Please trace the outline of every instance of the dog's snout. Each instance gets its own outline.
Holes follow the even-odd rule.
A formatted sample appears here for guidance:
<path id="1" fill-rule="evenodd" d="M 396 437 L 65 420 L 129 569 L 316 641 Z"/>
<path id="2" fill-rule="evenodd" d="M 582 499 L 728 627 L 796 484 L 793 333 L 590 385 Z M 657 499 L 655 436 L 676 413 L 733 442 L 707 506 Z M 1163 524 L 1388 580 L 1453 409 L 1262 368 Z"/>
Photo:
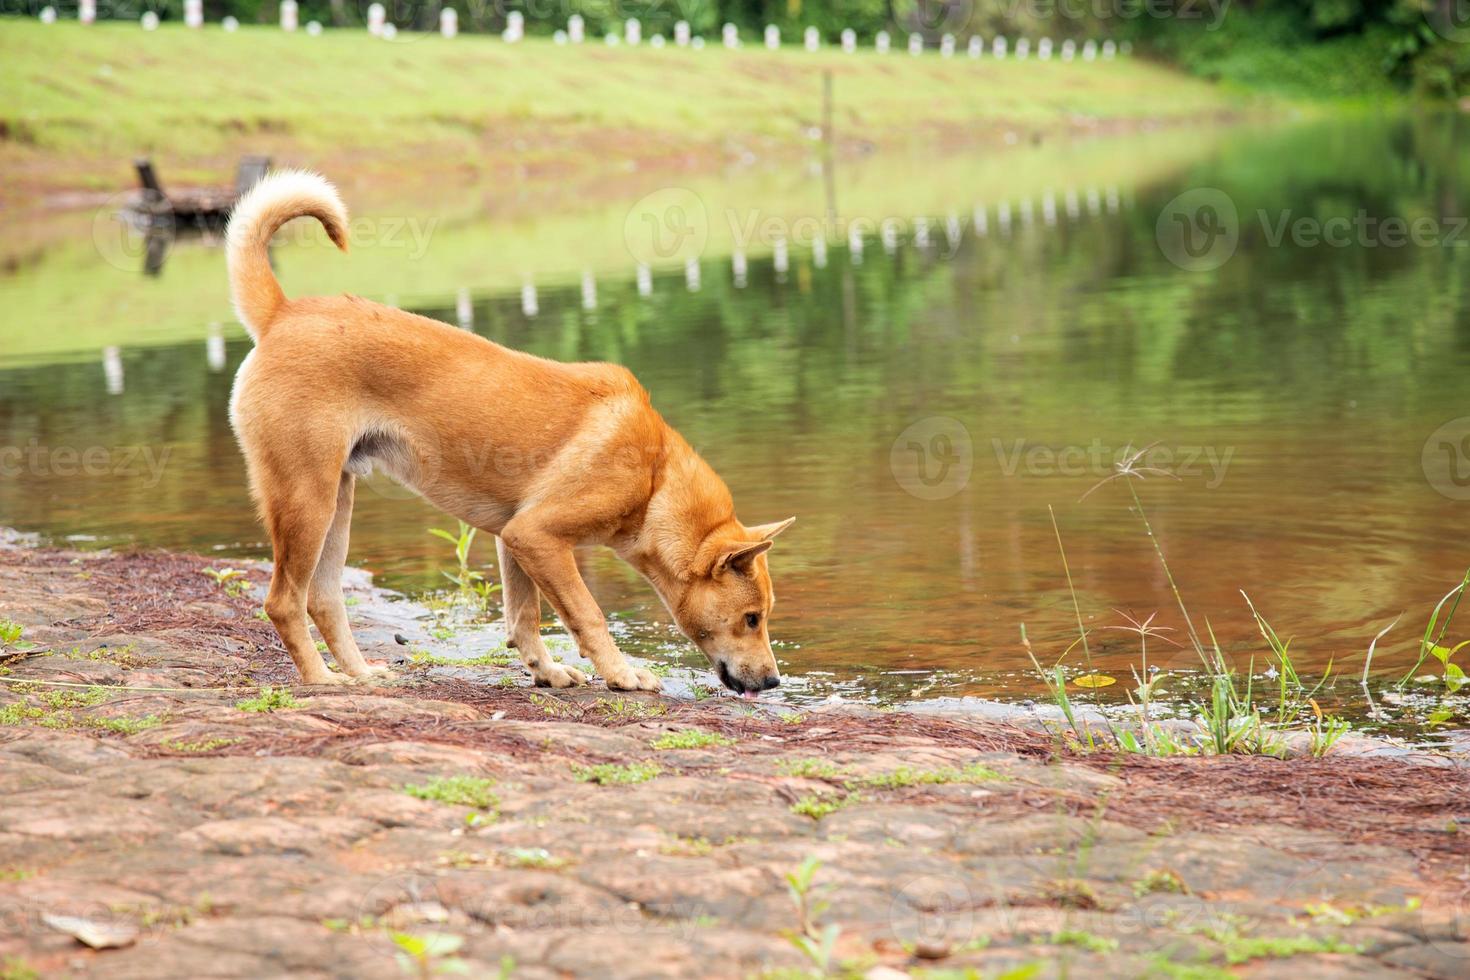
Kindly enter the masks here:
<path id="1" fill-rule="evenodd" d="M 771 674 L 766 677 L 762 683 L 763 690 L 770 690 L 780 685 L 780 677 L 776 674 Z"/>

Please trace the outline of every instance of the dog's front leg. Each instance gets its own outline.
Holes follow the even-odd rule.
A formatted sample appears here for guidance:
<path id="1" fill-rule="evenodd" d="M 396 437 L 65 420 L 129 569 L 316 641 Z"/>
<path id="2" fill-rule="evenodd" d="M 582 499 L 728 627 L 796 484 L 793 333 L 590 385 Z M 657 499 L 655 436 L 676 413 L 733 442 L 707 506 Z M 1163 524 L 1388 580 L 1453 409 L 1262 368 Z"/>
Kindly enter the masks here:
<path id="1" fill-rule="evenodd" d="M 507 625 L 507 644 L 517 650 L 523 663 L 531 674 L 536 686 L 560 688 L 584 685 L 588 681 L 580 671 L 556 663 L 547 651 L 540 633 L 540 592 L 535 582 L 519 565 L 503 540 L 497 540 L 497 547 L 502 577 L 504 606 Z"/>
<path id="2" fill-rule="evenodd" d="M 534 522 L 533 512 L 527 511 L 511 520 L 501 531 L 501 541 L 516 563 L 540 588 L 576 641 L 582 655 L 591 661 L 611 690 L 661 690 L 659 678 L 648 670 L 632 667 L 614 643 L 603 615 L 577 569 L 572 543 L 545 531 Z"/>

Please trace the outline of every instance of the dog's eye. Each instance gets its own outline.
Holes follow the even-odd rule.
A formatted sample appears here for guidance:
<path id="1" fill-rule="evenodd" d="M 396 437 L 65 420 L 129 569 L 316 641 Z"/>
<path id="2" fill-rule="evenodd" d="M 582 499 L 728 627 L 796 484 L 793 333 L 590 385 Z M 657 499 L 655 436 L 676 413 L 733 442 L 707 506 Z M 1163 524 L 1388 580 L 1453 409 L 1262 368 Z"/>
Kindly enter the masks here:
<path id="1" fill-rule="evenodd" d="M 753 629 L 758 628 L 760 621 L 760 614 L 756 613 L 747 613 L 745 617 L 745 622 L 748 628 Z"/>

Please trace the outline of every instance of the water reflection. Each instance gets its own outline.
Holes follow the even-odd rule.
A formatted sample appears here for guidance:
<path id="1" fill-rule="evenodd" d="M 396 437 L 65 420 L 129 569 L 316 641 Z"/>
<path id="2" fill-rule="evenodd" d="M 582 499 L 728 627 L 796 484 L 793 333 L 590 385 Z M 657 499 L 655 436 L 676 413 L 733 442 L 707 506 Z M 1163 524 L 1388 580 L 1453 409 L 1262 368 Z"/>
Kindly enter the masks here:
<path id="1" fill-rule="evenodd" d="M 1375 633 L 1402 611 L 1418 619 L 1463 571 L 1465 502 L 1437 489 L 1422 461 L 1430 435 L 1470 409 L 1462 394 L 1470 350 L 1465 252 L 1453 247 L 1320 247 L 1270 239 L 1265 230 L 1283 212 L 1323 221 L 1345 214 L 1458 216 L 1467 179 L 1463 122 L 1421 119 L 1410 122 L 1333 124 L 1244 143 L 1169 177 L 1129 187 L 1102 181 L 977 202 L 965 193 L 927 215 L 846 228 L 803 244 L 776 237 L 767 255 L 732 254 L 659 271 L 642 264 L 492 290 L 448 287 L 416 310 L 545 357 L 620 361 L 635 370 L 661 410 L 725 475 L 748 522 L 795 512 L 800 521 L 772 558 L 781 599 L 772 627 L 786 671 L 877 691 L 1016 695 L 1036 690 L 1018 642 L 1022 622 L 1042 657 L 1060 655 L 1076 632 L 1050 513 L 1061 530 L 1097 666 L 1123 674 L 1138 658 L 1120 610 L 1183 633 L 1183 625 L 1128 491 L 1116 483 L 1079 502 L 1127 448 L 1155 443 L 1179 478 L 1136 488 L 1186 598 L 1231 654 L 1246 659 L 1263 647 L 1238 590 L 1247 590 L 1309 668 L 1360 656 Z M 0 445 L 169 449 L 168 463 L 152 487 L 143 472 L 84 479 L 39 465 L 0 480 L 0 521 L 49 531 L 246 554 L 263 552 L 226 416 L 229 380 L 249 344 L 210 337 L 202 365 L 197 344 L 114 351 L 100 379 L 95 362 L 18 367 L 0 373 Z M 424 531 L 442 518 L 380 484 L 360 494 L 352 554 L 394 585 L 432 587 L 445 556 Z M 1169 201 L 1197 186 L 1221 189 L 1242 215 L 1235 254 L 1210 272 L 1183 272 L 1159 250 L 1156 222 Z M 648 589 L 614 559 L 585 554 L 586 578 L 634 647 L 683 651 Z M 1406 660 L 1411 629 L 1380 642 L 1376 662 L 1387 669 Z M 1151 660 L 1165 670 L 1191 666 L 1194 654 L 1161 641 Z"/>

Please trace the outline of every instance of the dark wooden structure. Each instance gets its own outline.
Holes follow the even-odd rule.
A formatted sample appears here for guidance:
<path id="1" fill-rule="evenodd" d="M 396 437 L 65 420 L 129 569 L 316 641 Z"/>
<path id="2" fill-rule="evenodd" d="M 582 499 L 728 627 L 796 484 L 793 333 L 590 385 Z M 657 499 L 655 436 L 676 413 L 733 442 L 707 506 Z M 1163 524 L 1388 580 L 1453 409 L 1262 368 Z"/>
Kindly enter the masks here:
<path id="1" fill-rule="evenodd" d="M 198 188 L 172 192 L 165 191 L 150 159 L 141 157 L 134 162 L 140 186 L 140 197 L 127 209 L 138 223 L 151 227 L 159 226 L 209 228 L 218 228 L 224 225 L 235 202 L 270 170 L 270 158 L 262 156 L 247 156 L 242 158 L 237 169 L 234 188 Z"/>

